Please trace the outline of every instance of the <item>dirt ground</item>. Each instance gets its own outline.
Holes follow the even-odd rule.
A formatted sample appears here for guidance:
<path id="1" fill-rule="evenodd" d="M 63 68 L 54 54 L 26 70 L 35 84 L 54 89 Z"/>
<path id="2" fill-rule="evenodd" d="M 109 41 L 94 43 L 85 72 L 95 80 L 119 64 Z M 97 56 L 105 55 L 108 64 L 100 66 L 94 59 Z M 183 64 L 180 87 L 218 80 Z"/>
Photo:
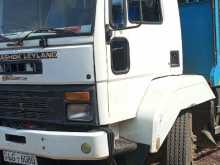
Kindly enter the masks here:
<path id="1" fill-rule="evenodd" d="M 197 165 L 220 165 L 220 145 L 217 147 L 208 149 L 201 152 L 197 159 L 195 163 Z"/>
<path id="2" fill-rule="evenodd" d="M 216 137 L 217 146 L 208 148 L 198 153 L 197 158 L 195 162 L 195 165 L 220 165 L 220 137 Z"/>

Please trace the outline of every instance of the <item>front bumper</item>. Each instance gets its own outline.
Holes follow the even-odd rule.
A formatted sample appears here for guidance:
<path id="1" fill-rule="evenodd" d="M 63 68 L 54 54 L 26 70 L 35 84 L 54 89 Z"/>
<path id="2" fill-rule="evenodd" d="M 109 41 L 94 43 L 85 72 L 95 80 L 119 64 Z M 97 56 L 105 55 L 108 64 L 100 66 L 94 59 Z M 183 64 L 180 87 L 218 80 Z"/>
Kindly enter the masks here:
<path id="1" fill-rule="evenodd" d="M 95 160 L 104 159 L 109 156 L 109 146 L 108 137 L 107 133 L 103 131 L 89 132 L 63 132 L 49 131 L 27 130 L 19 130 L 6 127 L 0 127 L 0 150 L 7 150 L 28 153 L 41 157 L 59 160 Z M 11 135 L 25 138 L 25 142 L 17 142 L 15 137 L 15 141 L 6 139 L 6 135 Z M 91 145 L 91 152 L 87 154 L 83 153 L 81 149 L 82 144 L 86 144 L 84 143 Z"/>

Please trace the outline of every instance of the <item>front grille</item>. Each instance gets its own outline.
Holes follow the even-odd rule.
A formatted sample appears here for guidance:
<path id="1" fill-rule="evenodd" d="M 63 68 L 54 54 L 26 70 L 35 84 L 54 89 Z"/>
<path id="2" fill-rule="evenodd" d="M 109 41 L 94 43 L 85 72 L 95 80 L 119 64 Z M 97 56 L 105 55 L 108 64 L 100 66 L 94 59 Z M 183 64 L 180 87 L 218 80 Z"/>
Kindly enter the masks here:
<path id="1" fill-rule="evenodd" d="M 3 126 L 15 128 L 32 128 L 34 129 L 43 128 L 43 130 L 53 129 L 57 129 L 59 126 L 72 129 L 79 125 L 87 127 L 88 125 L 93 126 L 99 125 L 98 119 L 96 94 L 94 85 L 0 85 L 0 126 Z M 69 121 L 66 116 L 66 104 L 64 100 L 64 92 L 70 92 L 87 91 L 91 91 L 91 103 L 90 107 L 93 114 L 93 121 L 91 122 Z"/>
<path id="2" fill-rule="evenodd" d="M 50 92 L 29 91 L 0 91 L 0 116 L 1 118 L 22 119 L 33 120 L 37 120 L 41 121 L 44 120 L 48 121 L 51 120 L 54 115 L 53 111 L 54 111 L 52 104 L 57 104 L 58 98 L 59 100 L 58 96 Z"/>
<path id="3" fill-rule="evenodd" d="M 45 99 L 41 99 L 33 100 L 30 98 L 25 98 L 26 97 L 22 98 L 4 99 L 0 98 L 0 107 L 1 111 L 0 112 L 0 116 L 9 116 L 15 118 L 26 118 L 30 119 L 34 118 L 39 119 L 48 119 L 48 111 L 47 113 L 48 105 L 48 101 L 45 97 Z"/>

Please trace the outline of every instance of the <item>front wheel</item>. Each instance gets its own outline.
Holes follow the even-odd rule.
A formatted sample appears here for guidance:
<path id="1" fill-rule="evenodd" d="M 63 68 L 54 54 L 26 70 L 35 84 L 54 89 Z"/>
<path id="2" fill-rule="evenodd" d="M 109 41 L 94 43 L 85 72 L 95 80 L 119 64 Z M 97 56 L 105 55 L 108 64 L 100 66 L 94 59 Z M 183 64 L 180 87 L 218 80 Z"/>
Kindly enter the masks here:
<path id="1" fill-rule="evenodd" d="M 175 122 L 175 123 L 172 128 L 168 135 L 167 140 L 165 145 L 165 149 L 166 153 L 164 153 L 165 157 L 164 164 L 169 165 L 192 165 L 193 163 L 192 148 L 193 150 L 192 130 L 192 114 L 188 112 L 186 112 L 180 114 Z"/>

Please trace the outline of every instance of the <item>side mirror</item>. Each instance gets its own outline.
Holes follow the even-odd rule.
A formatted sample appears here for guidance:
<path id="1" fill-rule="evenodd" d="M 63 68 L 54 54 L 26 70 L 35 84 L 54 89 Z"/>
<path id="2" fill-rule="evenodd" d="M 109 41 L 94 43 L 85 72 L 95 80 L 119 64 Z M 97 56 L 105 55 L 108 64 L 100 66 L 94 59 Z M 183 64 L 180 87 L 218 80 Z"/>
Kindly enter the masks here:
<path id="1" fill-rule="evenodd" d="M 143 19 L 142 12 L 142 1 L 144 0 L 128 0 L 128 18 L 131 23 L 134 23 L 141 24 Z"/>
<path id="2" fill-rule="evenodd" d="M 126 27 L 127 22 L 126 5 L 126 0 L 109 0 L 110 4 L 109 2 L 110 10 L 109 8 L 110 12 L 110 24 L 113 29 L 117 29 Z"/>
<path id="3" fill-rule="evenodd" d="M 123 30 L 127 29 L 136 28 L 140 26 L 142 21 L 142 12 L 141 1 L 143 0 L 109 0 L 109 4 L 110 26 L 112 30 Z M 129 20 L 131 22 L 130 20 L 134 20 L 135 18 L 135 25 L 133 26 L 131 25 L 127 26 L 127 20 Z M 128 5 L 127 3 L 128 1 Z"/>

